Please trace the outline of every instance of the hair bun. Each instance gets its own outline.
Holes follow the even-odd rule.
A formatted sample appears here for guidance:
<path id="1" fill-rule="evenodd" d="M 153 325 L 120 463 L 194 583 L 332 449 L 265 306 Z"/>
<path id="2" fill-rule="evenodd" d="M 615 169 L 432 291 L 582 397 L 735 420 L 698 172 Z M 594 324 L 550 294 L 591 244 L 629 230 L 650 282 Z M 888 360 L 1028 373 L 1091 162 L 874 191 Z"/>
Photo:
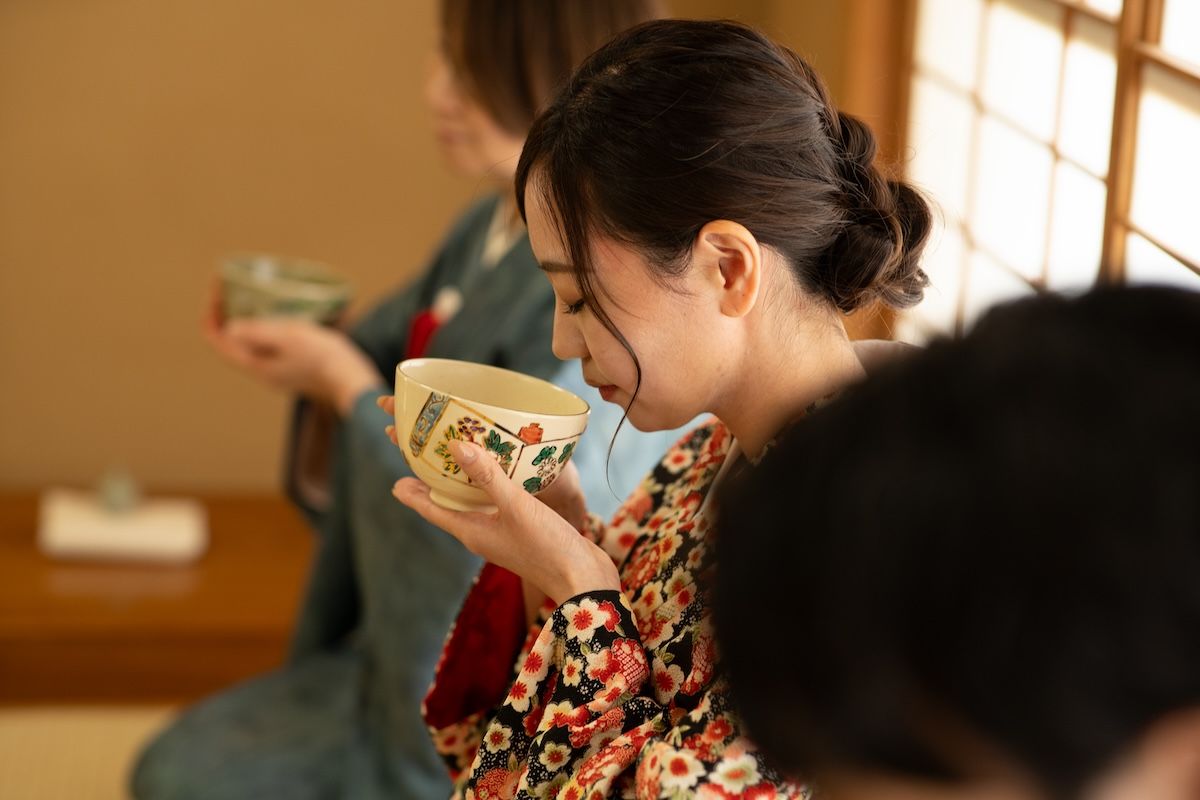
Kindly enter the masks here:
<path id="1" fill-rule="evenodd" d="M 840 233 L 825 253 L 824 263 L 819 271 L 825 292 L 842 312 L 851 312 L 877 300 L 899 309 L 919 304 L 929 280 L 918 262 L 933 222 L 928 205 L 918 191 L 904 181 L 887 179 L 876 164 L 877 142 L 869 128 L 856 117 L 835 112 L 837 121 L 831 126 L 842 184 L 845 218 Z"/>
<path id="2" fill-rule="evenodd" d="M 900 308 L 919 302 L 927 281 L 918 264 L 920 251 L 930 229 L 930 214 L 919 194 L 905 184 L 889 181 L 875 168 L 876 141 L 864 124 L 837 111 L 820 76 L 794 52 L 739 22 L 676 20 L 650 22 L 622 34 L 591 55 L 533 126 L 518 164 L 515 186 L 521 213 L 532 175 L 546 207 L 551 208 L 582 287 L 591 268 L 589 235 L 602 230 L 643 252 L 656 277 L 668 281 L 686 272 L 697 233 L 711 220 L 734 220 L 751 231 L 758 242 L 780 254 L 799 290 L 821 303 L 849 312 L 878 299 Z"/>

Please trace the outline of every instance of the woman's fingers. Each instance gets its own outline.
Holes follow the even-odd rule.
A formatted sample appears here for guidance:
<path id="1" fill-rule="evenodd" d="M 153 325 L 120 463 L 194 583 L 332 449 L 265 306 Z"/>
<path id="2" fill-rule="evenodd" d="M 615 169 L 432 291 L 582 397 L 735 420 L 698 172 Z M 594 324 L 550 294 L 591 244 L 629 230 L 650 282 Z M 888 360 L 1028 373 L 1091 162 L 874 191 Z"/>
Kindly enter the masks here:
<path id="1" fill-rule="evenodd" d="M 460 512 L 442 508 L 433 502 L 429 488 L 416 478 L 401 479 L 393 485 L 393 494 L 397 500 L 414 510 L 428 522 L 450 533 L 470 551 L 497 565 L 514 572 L 553 599 L 556 605 L 583 591 L 620 588 L 619 576 L 611 559 L 593 543 L 582 537 L 563 519 L 510 482 L 499 465 L 475 445 L 456 442 L 450 445 L 461 469 L 497 503 L 499 511 L 491 513 Z"/>
<path id="2" fill-rule="evenodd" d="M 555 481 L 549 487 L 538 494 L 537 499 L 568 521 L 576 530 L 583 530 L 587 521 L 587 508 L 586 499 L 583 494 L 577 470 L 573 462 L 568 462 Z"/>
<path id="3" fill-rule="evenodd" d="M 381 395 L 376 398 L 376 405 L 388 414 L 394 417 L 395 409 L 395 400 L 393 395 Z M 392 443 L 399 447 L 400 444 L 395 426 L 388 424 L 385 429 L 386 434 Z"/>
<path id="4" fill-rule="evenodd" d="M 225 322 L 222 301 L 222 291 L 219 279 L 214 279 L 207 298 L 201 321 L 202 328 L 206 335 L 210 337 L 215 334 L 219 334 Z"/>
<path id="5" fill-rule="evenodd" d="M 394 396 L 390 395 L 384 395 L 376 398 L 376 405 L 390 415 L 394 417 L 394 406 L 395 408 Z M 387 435 L 393 444 L 400 446 L 397 432 L 394 425 L 388 424 L 385 429 Z"/>
<path id="6" fill-rule="evenodd" d="M 288 341 L 290 332 L 287 323 L 275 320 L 243 319 L 231 321 L 225 328 L 228 338 L 239 345 L 257 354 L 262 355 L 278 352 Z"/>
<path id="7" fill-rule="evenodd" d="M 392 493 L 395 498 L 415 511 L 427 521 L 451 534 L 466 546 L 471 552 L 476 552 L 474 543 L 490 529 L 494 529 L 496 522 L 496 514 L 484 514 L 449 510 L 437 505 L 431 498 L 429 487 L 416 478 L 402 478 L 394 484 Z"/>
<path id="8" fill-rule="evenodd" d="M 254 366 L 254 354 L 239 343 L 230 339 L 222 328 L 205 326 L 203 330 L 203 335 L 215 351 L 228 362 L 239 368 L 249 370 Z"/>
<path id="9" fill-rule="evenodd" d="M 505 512 L 511 503 L 514 487 L 498 463 L 492 458 L 486 455 L 482 448 L 473 443 L 461 441 L 453 441 L 449 443 L 450 451 L 458 464 L 474 485 L 486 492 L 501 513 Z"/>

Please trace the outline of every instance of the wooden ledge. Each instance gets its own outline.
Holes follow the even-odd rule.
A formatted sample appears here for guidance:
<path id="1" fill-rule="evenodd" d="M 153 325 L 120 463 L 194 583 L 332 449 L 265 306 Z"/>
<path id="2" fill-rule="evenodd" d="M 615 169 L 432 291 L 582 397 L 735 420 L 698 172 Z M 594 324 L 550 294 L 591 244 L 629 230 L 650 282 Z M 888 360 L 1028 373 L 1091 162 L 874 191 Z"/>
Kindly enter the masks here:
<path id="1" fill-rule="evenodd" d="M 288 502 L 278 495 L 201 495 L 209 519 L 210 543 L 206 555 L 190 566 L 55 561 L 36 548 L 37 493 L 0 493 L 0 703 L 187 702 L 242 679 L 279 666 L 285 655 L 315 545 L 315 535 Z"/>

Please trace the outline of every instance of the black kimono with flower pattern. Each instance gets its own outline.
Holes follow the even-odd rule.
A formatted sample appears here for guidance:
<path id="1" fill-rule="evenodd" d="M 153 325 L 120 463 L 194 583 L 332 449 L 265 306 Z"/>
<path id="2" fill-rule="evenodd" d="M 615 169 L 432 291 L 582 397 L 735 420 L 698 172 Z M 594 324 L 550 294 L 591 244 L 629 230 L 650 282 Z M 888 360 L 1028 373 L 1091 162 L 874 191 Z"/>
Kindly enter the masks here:
<path id="1" fill-rule="evenodd" d="M 709 609 L 698 583 L 710 563 L 709 522 L 700 509 L 733 443 L 725 426 L 715 419 L 693 430 L 672 448 L 605 527 L 593 519 L 591 534 L 619 566 L 622 590 L 589 592 L 543 612 L 544 625 L 532 627 L 517 659 L 513 682 L 499 708 L 473 713 L 453 723 L 432 727 L 436 745 L 448 762 L 457 784 L 456 796 L 476 800 L 556 797 L 569 800 L 615 797 L 658 798 L 807 797 L 807 790 L 778 777 L 743 736 L 718 673 Z M 438 670 L 438 678 L 454 653 L 448 649 Z M 431 697 L 439 690 L 436 677 Z"/>

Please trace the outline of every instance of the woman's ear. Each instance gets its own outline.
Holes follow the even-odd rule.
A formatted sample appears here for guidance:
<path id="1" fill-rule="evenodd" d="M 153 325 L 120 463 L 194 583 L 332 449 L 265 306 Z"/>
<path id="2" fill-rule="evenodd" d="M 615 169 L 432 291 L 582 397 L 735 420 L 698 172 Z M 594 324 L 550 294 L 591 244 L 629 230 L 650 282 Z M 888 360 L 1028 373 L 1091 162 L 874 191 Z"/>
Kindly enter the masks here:
<path id="1" fill-rule="evenodd" d="M 697 236 L 692 253 L 693 269 L 698 269 L 706 287 L 712 291 L 722 314 L 732 317 L 742 317 L 749 313 L 756 304 L 762 280 L 763 250 L 752 233 L 741 224 L 726 220 L 715 220 L 704 225 Z"/>

